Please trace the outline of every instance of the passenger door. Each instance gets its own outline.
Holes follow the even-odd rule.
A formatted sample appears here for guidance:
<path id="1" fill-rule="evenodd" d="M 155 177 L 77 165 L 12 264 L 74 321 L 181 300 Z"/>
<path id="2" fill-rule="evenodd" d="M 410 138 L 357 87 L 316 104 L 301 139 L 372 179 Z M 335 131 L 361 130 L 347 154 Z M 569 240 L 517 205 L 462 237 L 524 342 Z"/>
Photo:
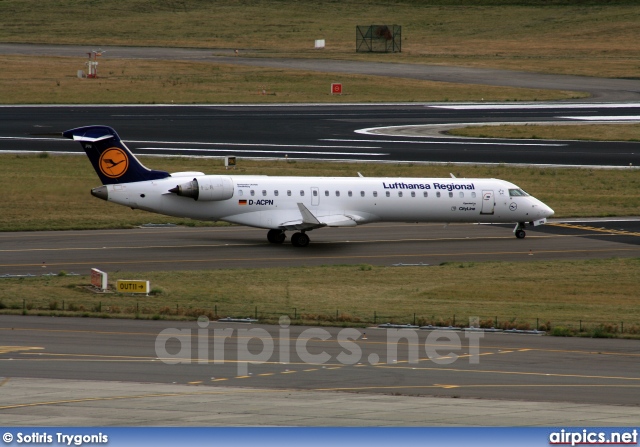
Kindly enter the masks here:
<path id="1" fill-rule="evenodd" d="M 482 205 L 481 214 L 485 214 L 490 215 L 494 214 L 495 205 L 494 194 L 494 190 L 482 190 Z"/>

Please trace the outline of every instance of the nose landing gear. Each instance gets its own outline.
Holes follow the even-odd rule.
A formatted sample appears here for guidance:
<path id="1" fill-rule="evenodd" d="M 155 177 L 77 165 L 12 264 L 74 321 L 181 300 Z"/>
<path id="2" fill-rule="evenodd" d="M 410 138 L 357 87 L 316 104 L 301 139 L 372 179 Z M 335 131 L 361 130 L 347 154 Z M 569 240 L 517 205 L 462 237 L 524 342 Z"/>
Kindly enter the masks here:
<path id="1" fill-rule="evenodd" d="M 524 230 L 525 226 L 525 222 L 519 222 L 514 229 L 514 233 L 517 238 L 521 239 L 525 238 L 526 234 Z"/>

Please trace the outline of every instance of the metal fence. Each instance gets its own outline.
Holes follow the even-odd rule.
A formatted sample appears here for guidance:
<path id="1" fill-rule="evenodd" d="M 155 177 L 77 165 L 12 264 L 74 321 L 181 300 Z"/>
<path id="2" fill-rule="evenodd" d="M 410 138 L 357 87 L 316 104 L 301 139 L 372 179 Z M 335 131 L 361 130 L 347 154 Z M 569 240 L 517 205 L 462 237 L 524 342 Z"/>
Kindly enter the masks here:
<path id="1" fill-rule="evenodd" d="M 372 25 L 368 26 L 356 26 L 356 52 L 401 52 L 401 26 L 397 25 Z"/>
<path id="2" fill-rule="evenodd" d="M 277 324 L 281 317 L 286 316 L 295 324 L 314 325 L 361 326 L 388 324 L 418 327 L 432 327 L 458 329 L 473 327 L 493 331 L 540 331 L 555 335 L 565 335 L 590 334 L 595 337 L 603 336 L 607 334 L 640 334 L 640 321 L 619 321 L 569 320 L 550 317 L 540 318 L 530 315 L 510 316 L 504 315 L 484 316 L 480 315 L 472 317 L 461 315 L 432 315 L 426 310 L 400 314 L 396 313 L 392 314 L 371 309 L 366 311 L 350 309 L 325 309 L 275 308 L 262 304 L 243 305 L 237 306 L 214 302 L 200 307 L 192 307 L 156 299 L 131 299 L 127 305 L 111 303 L 109 296 L 101 296 L 89 301 L 83 300 L 84 304 L 79 304 L 77 300 L 58 301 L 44 299 L 0 300 L 0 314 L 49 315 L 75 315 L 100 317 L 158 319 L 194 319 L 204 315 L 211 320 L 226 319 L 245 319 L 254 322 Z"/>

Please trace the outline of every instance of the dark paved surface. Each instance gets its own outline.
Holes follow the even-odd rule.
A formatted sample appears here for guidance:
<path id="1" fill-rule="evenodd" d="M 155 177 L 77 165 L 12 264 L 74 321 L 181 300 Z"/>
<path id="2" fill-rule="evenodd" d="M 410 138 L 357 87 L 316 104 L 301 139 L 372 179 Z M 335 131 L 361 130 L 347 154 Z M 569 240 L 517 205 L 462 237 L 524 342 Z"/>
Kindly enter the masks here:
<path id="1" fill-rule="evenodd" d="M 567 122 L 566 116 L 591 118 L 617 116 L 640 117 L 640 104 L 615 108 L 594 105 L 586 109 L 578 105 L 562 108 L 552 105 L 541 108 L 524 107 L 512 110 L 488 108 L 460 110 L 425 104 L 408 105 L 224 106 L 36 106 L 0 106 L 0 151 L 8 151 L 81 153 L 80 144 L 60 137 L 62 131 L 94 123 L 113 126 L 136 154 L 175 155 L 220 157 L 231 155 L 250 158 L 348 160 L 392 162 L 479 163 L 508 163 L 607 166 L 627 167 L 640 165 L 639 142 L 600 142 L 578 141 L 457 139 L 443 136 L 368 135 L 355 132 L 361 129 L 384 126 L 429 125 L 454 125 L 458 123 L 533 122 Z"/>
<path id="2" fill-rule="evenodd" d="M 310 232 L 311 245 L 301 249 L 286 243 L 280 246 L 266 242 L 266 230 L 238 227 L 198 228 L 161 228 L 122 230 L 0 233 L 0 274 L 37 274 L 63 271 L 86 274 L 93 268 L 130 271 L 181 270 L 222 268 L 252 268 L 309 265 L 366 263 L 375 265 L 412 264 L 437 264 L 448 261 L 460 262 L 558 260 L 640 256 L 640 219 L 626 221 L 597 221 L 564 223 L 528 228 L 526 238 L 520 241 L 514 237 L 510 226 L 456 224 L 445 227 L 440 224 L 374 224 L 345 229 L 322 229 Z"/>
<path id="3" fill-rule="evenodd" d="M 430 331 L 405 331 L 406 338 L 400 338 L 397 330 L 321 328 L 265 326 L 210 322 L 199 326 L 194 322 L 106 320 L 11 316 L 0 316 L 0 362 L 3 376 L 58 379 L 191 384 L 213 387 L 244 386 L 262 389 L 288 389 L 492 399 L 622 405 L 638 406 L 640 343 L 630 340 L 562 338 L 527 335 L 489 334 L 476 338 L 449 332 L 446 338 L 438 338 Z M 191 349 L 182 346 L 176 337 L 186 335 L 191 344 Z M 180 364 L 167 364 L 183 353 Z M 266 348 L 273 341 L 273 353 Z M 242 360 L 251 361 L 244 368 Z"/>

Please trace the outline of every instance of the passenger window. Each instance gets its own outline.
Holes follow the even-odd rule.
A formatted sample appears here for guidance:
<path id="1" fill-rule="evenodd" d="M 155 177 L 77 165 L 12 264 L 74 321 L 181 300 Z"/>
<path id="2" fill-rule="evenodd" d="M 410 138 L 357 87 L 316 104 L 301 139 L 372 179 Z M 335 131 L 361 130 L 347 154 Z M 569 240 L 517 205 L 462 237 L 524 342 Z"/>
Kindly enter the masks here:
<path id="1" fill-rule="evenodd" d="M 300 190 L 300 196 L 304 196 L 305 194 L 304 195 L 304 190 Z"/>
<path id="2" fill-rule="evenodd" d="M 313 190 L 312 193 L 314 197 L 317 197 L 318 196 L 318 192 L 317 190 Z"/>
<path id="3" fill-rule="evenodd" d="M 462 198 L 464 197 L 464 192 L 460 191 L 459 193 L 459 197 Z"/>
<path id="4" fill-rule="evenodd" d="M 327 190 L 325 190 L 325 196 L 329 197 L 327 196 L 329 196 L 329 191 Z"/>
<path id="5" fill-rule="evenodd" d="M 423 194 L 424 197 L 428 197 L 428 192 L 426 191 L 424 191 Z"/>
<path id="6" fill-rule="evenodd" d="M 352 197 L 352 191 L 348 191 L 348 196 L 351 197 Z"/>
<path id="7" fill-rule="evenodd" d="M 390 192 L 388 191 L 386 191 L 386 197 L 390 197 Z"/>
<path id="8" fill-rule="evenodd" d="M 335 191 L 336 197 L 340 197 L 340 191 L 336 191 L 336 193 Z"/>
<path id="9" fill-rule="evenodd" d="M 436 192 L 436 197 L 439 198 L 441 197 L 441 193 L 439 192 L 440 191 Z"/>
<path id="10" fill-rule="evenodd" d="M 377 197 L 378 195 L 377 191 L 374 191 L 373 193 L 373 197 Z"/>
<path id="11" fill-rule="evenodd" d="M 239 196 L 243 196 L 243 190 L 239 189 L 241 190 L 238 190 L 238 194 Z"/>
<path id="12" fill-rule="evenodd" d="M 251 196 L 254 196 L 255 195 L 255 191 L 253 190 L 251 190 L 250 193 Z"/>
<path id="13" fill-rule="evenodd" d="M 416 197 L 415 191 L 412 191 L 411 193 L 411 197 Z"/>
<path id="14" fill-rule="evenodd" d="M 472 198 L 476 198 L 476 193 L 474 192 L 472 192 L 471 195 Z"/>
<path id="15" fill-rule="evenodd" d="M 449 197 L 452 198 L 453 196 L 453 192 L 449 192 Z"/>
<path id="16" fill-rule="evenodd" d="M 287 196 L 291 196 L 292 194 L 291 195 L 291 190 L 287 190 Z"/>
<path id="17" fill-rule="evenodd" d="M 403 192 L 401 191 L 398 192 L 398 197 L 403 197 Z"/>
<path id="18" fill-rule="evenodd" d="M 275 196 L 278 196 L 279 195 L 279 191 L 277 190 L 275 190 L 274 193 Z"/>
<path id="19" fill-rule="evenodd" d="M 263 190 L 262 193 L 263 196 L 266 196 L 267 195 L 267 191 L 265 190 Z"/>

